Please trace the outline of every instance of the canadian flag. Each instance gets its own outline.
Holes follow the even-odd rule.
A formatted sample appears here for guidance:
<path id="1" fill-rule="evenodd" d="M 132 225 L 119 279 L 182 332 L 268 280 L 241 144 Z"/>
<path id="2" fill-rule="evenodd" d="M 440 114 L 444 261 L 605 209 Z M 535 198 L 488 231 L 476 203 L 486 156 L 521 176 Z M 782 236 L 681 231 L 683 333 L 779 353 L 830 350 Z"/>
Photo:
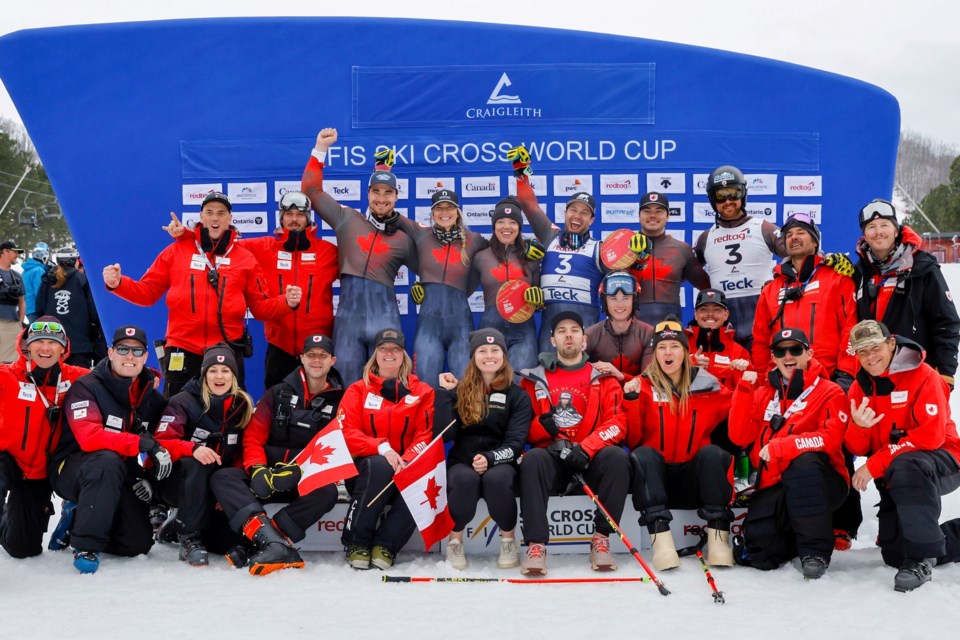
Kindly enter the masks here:
<path id="1" fill-rule="evenodd" d="M 403 469 L 395 473 L 394 480 L 423 538 L 426 550 L 447 536 L 453 529 L 454 524 L 448 510 L 446 487 L 446 461 L 441 437 L 437 437 L 412 461 Z"/>
<path id="2" fill-rule="evenodd" d="M 299 495 L 303 496 L 322 486 L 334 483 L 358 475 L 358 471 L 350 454 L 338 421 L 331 421 L 327 427 L 320 431 L 293 461 L 300 466 L 302 473 L 298 486 Z"/>

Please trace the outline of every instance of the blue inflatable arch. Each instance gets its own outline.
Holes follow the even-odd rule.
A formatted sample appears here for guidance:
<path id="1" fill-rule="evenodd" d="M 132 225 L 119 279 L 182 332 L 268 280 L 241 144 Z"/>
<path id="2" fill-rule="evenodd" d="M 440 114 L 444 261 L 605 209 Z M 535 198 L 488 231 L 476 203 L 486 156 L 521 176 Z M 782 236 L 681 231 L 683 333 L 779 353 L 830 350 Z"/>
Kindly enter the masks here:
<path id="1" fill-rule="evenodd" d="M 637 226 L 638 196 L 651 188 L 668 192 L 674 209 L 668 229 L 690 243 L 713 220 L 701 182 L 714 167 L 733 163 L 749 175 L 751 212 L 779 223 L 792 211 L 810 212 L 822 221 L 826 249 L 852 251 L 857 234 L 856 213 L 869 199 L 891 195 L 899 130 L 899 103 L 884 90 L 857 80 L 780 62 L 696 47 L 591 33 L 458 22 L 373 19 L 274 18 L 170 21 L 28 30 L 0 38 L 0 74 L 41 156 L 93 281 L 106 263 L 121 262 L 125 274 L 139 277 L 169 240 L 161 228 L 173 210 L 195 220 L 203 193 L 213 187 L 232 192 L 236 221 L 246 234 L 268 233 L 275 225 L 276 201 L 283 190 L 296 187 L 318 129 L 336 126 L 341 140 L 328 159 L 327 185 L 345 205 L 365 208 L 365 181 L 378 145 L 396 148 L 403 193 L 397 206 L 425 221 L 431 192 L 440 184 L 460 191 L 469 224 L 489 234 L 489 210 L 512 186 L 503 150 L 523 142 L 531 150 L 544 210 L 559 212 L 568 192 L 585 189 L 597 196 L 599 232 Z M 166 310 L 137 308 L 95 286 L 95 296 L 108 333 L 125 321 L 144 325 L 153 339 L 164 334 Z M 263 333 L 254 328 L 258 352 L 248 364 L 251 392 L 261 392 Z M 397 290 L 407 332 L 416 322 L 406 295 L 409 278 L 403 273 Z"/>

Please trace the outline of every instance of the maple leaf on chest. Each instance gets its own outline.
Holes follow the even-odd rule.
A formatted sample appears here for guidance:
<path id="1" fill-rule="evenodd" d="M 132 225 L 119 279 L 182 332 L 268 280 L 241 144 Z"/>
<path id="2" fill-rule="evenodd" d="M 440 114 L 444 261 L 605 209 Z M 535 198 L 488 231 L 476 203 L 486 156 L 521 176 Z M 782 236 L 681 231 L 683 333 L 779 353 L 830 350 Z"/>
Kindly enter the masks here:
<path id="1" fill-rule="evenodd" d="M 322 465 L 327 463 L 332 455 L 337 451 L 333 448 L 325 444 L 318 443 L 318 446 L 315 447 L 311 455 L 311 459 L 313 463 Z"/>
<path id="2" fill-rule="evenodd" d="M 431 477 L 428 481 L 424 493 L 426 500 L 425 500 L 419 504 L 429 503 L 429 505 L 432 510 L 436 510 L 439 495 L 442 487 L 439 486 L 435 477 Z"/>
<path id="3" fill-rule="evenodd" d="M 673 272 L 673 267 L 668 263 L 654 256 L 643 269 L 639 271 L 634 270 L 633 272 L 636 278 L 641 281 L 646 281 L 653 280 L 655 275 L 657 279 L 662 279 Z"/>
<path id="4" fill-rule="evenodd" d="M 448 245 L 448 246 L 436 248 L 432 250 L 432 254 L 437 263 L 442 265 L 446 260 L 448 264 L 460 261 L 460 249 L 455 245 Z"/>
<path id="5" fill-rule="evenodd" d="M 368 253 L 372 252 L 375 256 L 388 251 L 390 247 L 384 240 L 378 232 L 371 232 L 365 235 L 356 237 L 357 243 L 363 253 Z"/>
<path id="6" fill-rule="evenodd" d="M 499 263 L 496 267 L 490 270 L 491 275 L 499 282 L 506 282 L 508 279 L 508 275 L 509 265 L 505 263 Z"/>

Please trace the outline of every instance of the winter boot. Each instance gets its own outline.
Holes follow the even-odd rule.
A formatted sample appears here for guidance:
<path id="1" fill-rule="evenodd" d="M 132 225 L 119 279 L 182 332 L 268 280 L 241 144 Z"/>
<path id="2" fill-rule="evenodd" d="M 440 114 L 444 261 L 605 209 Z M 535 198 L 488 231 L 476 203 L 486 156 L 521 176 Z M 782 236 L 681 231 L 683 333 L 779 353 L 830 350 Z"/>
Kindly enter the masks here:
<path id="1" fill-rule="evenodd" d="M 675 568 L 680 566 L 680 561 L 672 534 L 668 528 L 664 531 L 657 532 L 651 534 L 652 540 L 653 557 L 652 559 L 655 570 L 663 571 Z"/>
<path id="2" fill-rule="evenodd" d="M 395 559 L 393 552 L 380 545 L 374 545 L 371 551 L 371 565 L 376 568 L 383 570 L 389 569 L 393 566 Z"/>
<path id="3" fill-rule="evenodd" d="M 181 533 L 179 544 L 179 559 L 186 562 L 192 566 L 206 566 L 209 564 L 208 557 L 208 552 L 201 539 L 199 532 Z"/>
<path id="4" fill-rule="evenodd" d="M 75 519 L 77 503 L 71 501 L 63 500 L 61 504 L 61 516 L 59 521 L 49 540 L 48 549 L 52 551 L 57 551 L 62 550 L 68 547 L 70 543 L 70 533 Z"/>
<path id="5" fill-rule="evenodd" d="M 360 570 L 367 570 L 371 568 L 370 559 L 370 548 L 358 545 L 349 545 L 346 549 L 346 561 L 352 568 Z"/>
<path id="6" fill-rule="evenodd" d="M 83 551 L 75 549 L 73 552 L 74 558 L 73 564 L 78 571 L 83 574 L 93 574 L 98 570 L 99 564 L 99 553 L 91 551 Z"/>
<path id="7" fill-rule="evenodd" d="M 610 552 L 609 541 L 609 537 L 595 532 L 592 540 L 590 552 L 590 559 L 592 571 L 615 571 L 617 567 L 615 560 Z"/>
<path id="8" fill-rule="evenodd" d="M 167 518 L 159 527 L 156 531 L 156 541 L 162 543 L 173 544 L 178 542 L 180 537 L 181 529 L 177 519 L 177 509 L 173 509 L 168 514 Z"/>
<path id="9" fill-rule="evenodd" d="M 498 568 L 505 569 L 518 567 L 520 563 L 519 558 L 519 553 L 515 538 L 505 538 L 501 537 L 500 542 L 500 551 L 497 562 Z"/>
<path id="10" fill-rule="evenodd" d="M 252 548 L 248 542 L 244 541 L 232 548 L 225 556 L 227 560 L 234 568 L 239 569 L 246 567 L 248 565 L 250 557 L 254 555 L 256 551 Z"/>
<path id="11" fill-rule="evenodd" d="M 547 575 L 546 556 L 547 551 L 545 544 L 533 543 L 529 543 L 525 558 L 521 570 L 521 574 L 536 577 Z"/>
<path id="12" fill-rule="evenodd" d="M 706 527 L 707 536 L 707 563 L 713 567 L 730 567 L 734 565 L 734 560 L 733 553 L 729 544 L 729 531 Z"/>
<path id="13" fill-rule="evenodd" d="M 906 559 L 895 576 L 894 583 L 895 590 L 899 592 L 904 592 L 911 591 L 932 580 L 932 570 L 936 560 L 934 559 Z"/>
<path id="14" fill-rule="evenodd" d="M 158 533 L 161 527 L 167 520 L 169 514 L 169 510 L 167 506 L 163 504 L 155 504 L 150 507 L 149 514 L 150 521 L 153 531 L 153 536 L 155 540 L 159 540 Z"/>
<path id="15" fill-rule="evenodd" d="M 257 552 L 250 560 L 249 572 L 253 575 L 265 575 L 277 570 L 289 568 L 303 568 L 304 562 L 291 542 L 263 512 L 247 520 L 243 527 L 243 533 L 245 537 L 253 542 Z"/>
<path id="16" fill-rule="evenodd" d="M 464 550 L 464 546 L 462 540 L 450 540 L 447 545 L 446 550 L 446 560 L 454 569 L 461 570 L 465 570 L 468 564 Z"/>
<path id="17" fill-rule="evenodd" d="M 801 570 L 805 579 L 810 580 L 815 580 L 821 578 L 826 572 L 829 563 L 823 558 L 818 556 L 807 556 L 802 558 L 801 563 Z"/>

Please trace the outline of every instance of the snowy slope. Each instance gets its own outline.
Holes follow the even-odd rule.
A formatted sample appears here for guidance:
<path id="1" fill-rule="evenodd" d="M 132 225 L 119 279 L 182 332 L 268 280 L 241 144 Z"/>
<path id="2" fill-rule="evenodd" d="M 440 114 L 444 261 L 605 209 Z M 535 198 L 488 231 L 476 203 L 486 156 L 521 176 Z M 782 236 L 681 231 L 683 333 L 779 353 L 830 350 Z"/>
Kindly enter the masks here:
<path id="1" fill-rule="evenodd" d="M 768 638 L 855 637 L 912 639 L 954 632 L 960 609 L 960 566 L 937 567 L 934 581 L 915 593 L 902 594 L 892 591 L 894 570 L 883 565 L 873 541 L 878 533 L 874 507 L 878 496 L 873 488 L 863 498 L 865 521 L 853 550 L 835 554 L 828 574 L 817 582 L 805 582 L 791 564 L 769 573 L 739 567 L 713 571 L 719 587 L 726 595 L 726 605 L 716 606 L 696 558 L 685 558 L 681 567 L 660 576 L 673 594 L 663 598 L 653 585 L 640 583 L 593 585 L 427 584 L 381 584 L 379 571 L 357 572 L 346 567 L 339 553 L 306 552 L 307 569 L 256 578 L 232 569 L 219 557 L 206 569 L 192 569 L 177 560 L 175 547 L 159 546 L 146 557 L 123 559 L 105 557 L 97 574 L 83 577 L 72 568 L 70 554 L 46 552 L 39 558 L 15 561 L 0 552 L 0 622 L 3 638 L 151 638 L 204 639 L 314 636 L 322 639 L 391 637 L 424 640 L 435 638 L 634 638 L 656 634 L 663 638 Z M 393 575 L 457 576 L 437 558 L 403 552 Z M 550 577 L 592 577 L 586 556 L 549 556 Z M 518 570 L 497 571 L 494 557 L 477 558 L 465 575 L 480 577 L 518 577 Z M 637 577 L 645 574 L 630 555 L 618 554 L 620 569 L 614 576 Z M 960 516 L 960 490 L 944 498 L 944 519 Z M 952 291 L 960 291 L 960 265 L 947 265 L 943 268 Z M 960 415 L 960 391 L 953 394 L 953 415 Z"/>

